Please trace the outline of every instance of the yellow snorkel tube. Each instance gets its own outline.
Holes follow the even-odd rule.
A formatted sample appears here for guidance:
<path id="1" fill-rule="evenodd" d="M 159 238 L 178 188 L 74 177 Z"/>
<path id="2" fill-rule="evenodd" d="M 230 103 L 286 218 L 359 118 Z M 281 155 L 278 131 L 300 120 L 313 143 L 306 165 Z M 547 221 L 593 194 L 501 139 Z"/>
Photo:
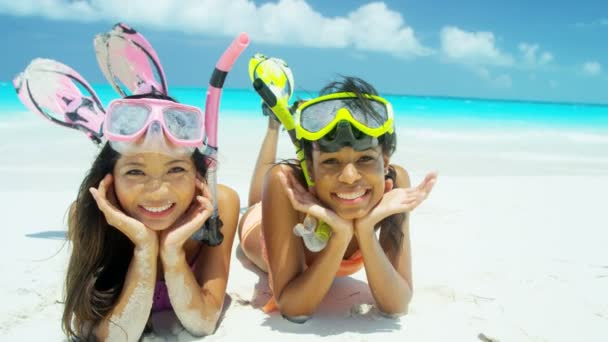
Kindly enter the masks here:
<path id="1" fill-rule="evenodd" d="M 296 149 L 296 155 L 301 164 L 303 172 L 308 186 L 315 185 L 309 176 L 304 154 L 300 142 L 296 137 L 295 128 L 295 122 L 292 114 L 289 109 L 289 102 L 294 90 L 294 81 L 292 72 L 286 62 L 279 58 L 267 57 L 263 54 L 257 53 L 249 60 L 249 75 L 255 90 L 263 100 L 263 106 L 267 106 L 276 116 L 286 129 Z"/>
<path id="2" fill-rule="evenodd" d="M 308 186 L 314 185 L 309 175 L 304 153 L 300 142 L 296 137 L 294 117 L 289 109 L 289 102 L 294 90 L 294 84 L 293 75 L 286 62 L 278 58 L 270 58 L 258 53 L 249 60 L 249 75 L 255 90 L 263 100 L 262 106 L 270 109 L 284 126 L 288 133 L 296 149 L 296 154 L 299 161 Z M 307 216 L 303 223 L 298 223 L 293 230 L 294 234 L 302 238 L 306 247 L 313 252 L 318 252 L 325 248 L 332 233 L 331 227 L 324 222 L 311 217 Z"/>

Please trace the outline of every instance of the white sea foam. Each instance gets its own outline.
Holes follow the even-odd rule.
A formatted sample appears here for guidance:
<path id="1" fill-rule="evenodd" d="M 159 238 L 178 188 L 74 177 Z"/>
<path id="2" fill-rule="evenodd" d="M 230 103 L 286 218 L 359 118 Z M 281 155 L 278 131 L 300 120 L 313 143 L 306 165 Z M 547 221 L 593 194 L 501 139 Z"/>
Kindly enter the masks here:
<path id="1" fill-rule="evenodd" d="M 608 157 L 604 156 L 587 157 L 587 156 L 545 153 L 523 152 L 503 152 L 498 155 L 503 158 L 521 161 L 546 162 L 567 163 L 596 164 L 603 164 L 604 166 L 608 166 Z"/>
<path id="2" fill-rule="evenodd" d="M 468 130 L 458 129 L 398 129 L 399 136 L 410 137 L 417 139 L 443 141 L 463 141 L 506 142 L 513 141 L 525 143 L 527 139 L 531 142 L 546 140 L 557 140 L 588 144 L 608 144 L 608 129 L 604 132 L 591 132 L 587 131 L 548 129 L 523 130 L 505 129 L 501 130 L 487 129 L 481 129 L 477 128 Z"/>

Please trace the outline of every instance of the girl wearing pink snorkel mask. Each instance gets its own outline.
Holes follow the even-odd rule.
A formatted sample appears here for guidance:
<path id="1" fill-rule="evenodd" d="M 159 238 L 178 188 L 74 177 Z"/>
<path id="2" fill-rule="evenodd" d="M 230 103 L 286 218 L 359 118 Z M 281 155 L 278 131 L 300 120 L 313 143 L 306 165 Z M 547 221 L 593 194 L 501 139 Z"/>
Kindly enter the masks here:
<path id="1" fill-rule="evenodd" d="M 142 36 L 125 24 L 117 24 L 111 32 L 95 37 L 95 47 L 102 71 L 124 98 L 112 101 L 106 110 L 85 80 L 69 67 L 50 60 L 35 59 L 14 82 L 21 100 L 32 110 L 59 124 L 84 131 L 93 141 L 104 144 L 82 183 L 68 217 L 68 237 L 73 246 L 66 277 L 63 328 L 70 339 L 138 340 L 147 329 L 154 329 L 154 313 L 172 310 L 183 327 L 193 335 L 202 336 L 214 333 L 223 306 L 232 246 L 239 212 L 239 197 L 231 188 L 215 184 L 215 160 L 212 152 L 217 149 L 215 132 L 211 140 L 209 132 L 209 111 L 204 114 L 200 109 L 178 103 L 169 96 L 163 71 L 155 52 Z M 247 36 L 240 36 L 220 59 L 214 77 L 222 81 L 232 64 L 247 44 Z M 210 84 L 207 101 L 217 108 L 222 82 Z M 80 90 L 88 90 L 90 96 L 83 96 Z M 217 110 L 212 118 L 217 125 Z"/>

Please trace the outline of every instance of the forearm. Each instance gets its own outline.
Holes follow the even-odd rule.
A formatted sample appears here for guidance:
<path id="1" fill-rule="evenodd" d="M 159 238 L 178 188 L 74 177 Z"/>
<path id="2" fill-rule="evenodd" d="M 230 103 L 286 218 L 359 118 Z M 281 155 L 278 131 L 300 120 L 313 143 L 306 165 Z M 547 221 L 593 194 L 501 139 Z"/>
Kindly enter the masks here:
<path id="1" fill-rule="evenodd" d="M 363 257 L 368 283 L 379 310 L 387 314 L 401 314 L 406 313 L 413 293 L 411 285 L 400 275 L 387 257 L 372 228 L 362 233 L 355 234 Z"/>
<path id="2" fill-rule="evenodd" d="M 314 312 L 330 288 L 343 258 L 344 254 L 352 236 L 341 236 L 334 234 L 330 239 L 326 247 L 319 254 L 312 264 L 303 272 L 287 284 L 277 298 L 277 302 L 282 314 L 288 317 L 309 316 Z"/>
<path id="3" fill-rule="evenodd" d="M 95 334 L 99 340 L 118 341 L 138 341 L 148 320 L 150 313 L 152 307 L 157 265 L 157 247 L 139 247 L 134 249 L 134 254 L 128 269 L 122 291 L 116 304 L 110 313 L 99 323 L 95 329 Z"/>
<path id="4" fill-rule="evenodd" d="M 275 164 L 277 149 L 277 144 L 279 133 L 278 127 L 271 127 L 269 126 L 259 151 L 250 185 L 250 191 L 248 199 L 248 203 L 250 206 L 262 200 L 261 197 L 262 185 L 264 181 L 264 178 L 269 168 L 270 168 Z M 268 120 L 272 121 L 275 120 L 271 118 Z"/>
<path id="5" fill-rule="evenodd" d="M 184 250 L 176 251 L 162 252 L 161 257 L 164 271 L 165 281 L 172 306 L 176 315 L 186 330 L 196 336 L 210 335 L 214 332 L 223 304 L 223 298 L 215 298 L 211 292 L 207 291 L 202 291 L 187 261 Z"/>

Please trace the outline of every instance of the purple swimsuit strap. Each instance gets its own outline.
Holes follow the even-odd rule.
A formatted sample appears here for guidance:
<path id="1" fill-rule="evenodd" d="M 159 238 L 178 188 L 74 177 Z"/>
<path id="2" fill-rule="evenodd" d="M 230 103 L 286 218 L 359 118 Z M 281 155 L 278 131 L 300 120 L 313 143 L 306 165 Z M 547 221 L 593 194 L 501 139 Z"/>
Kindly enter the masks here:
<path id="1" fill-rule="evenodd" d="M 172 306 L 170 300 L 166 284 L 164 280 L 160 280 L 156 282 L 154 293 L 152 309 L 152 312 L 158 312 L 163 311 L 172 310 Z M 192 271 L 195 272 L 196 262 L 202 250 L 202 246 L 200 246 L 196 254 L 192 260 L 189 264 Z"/>

